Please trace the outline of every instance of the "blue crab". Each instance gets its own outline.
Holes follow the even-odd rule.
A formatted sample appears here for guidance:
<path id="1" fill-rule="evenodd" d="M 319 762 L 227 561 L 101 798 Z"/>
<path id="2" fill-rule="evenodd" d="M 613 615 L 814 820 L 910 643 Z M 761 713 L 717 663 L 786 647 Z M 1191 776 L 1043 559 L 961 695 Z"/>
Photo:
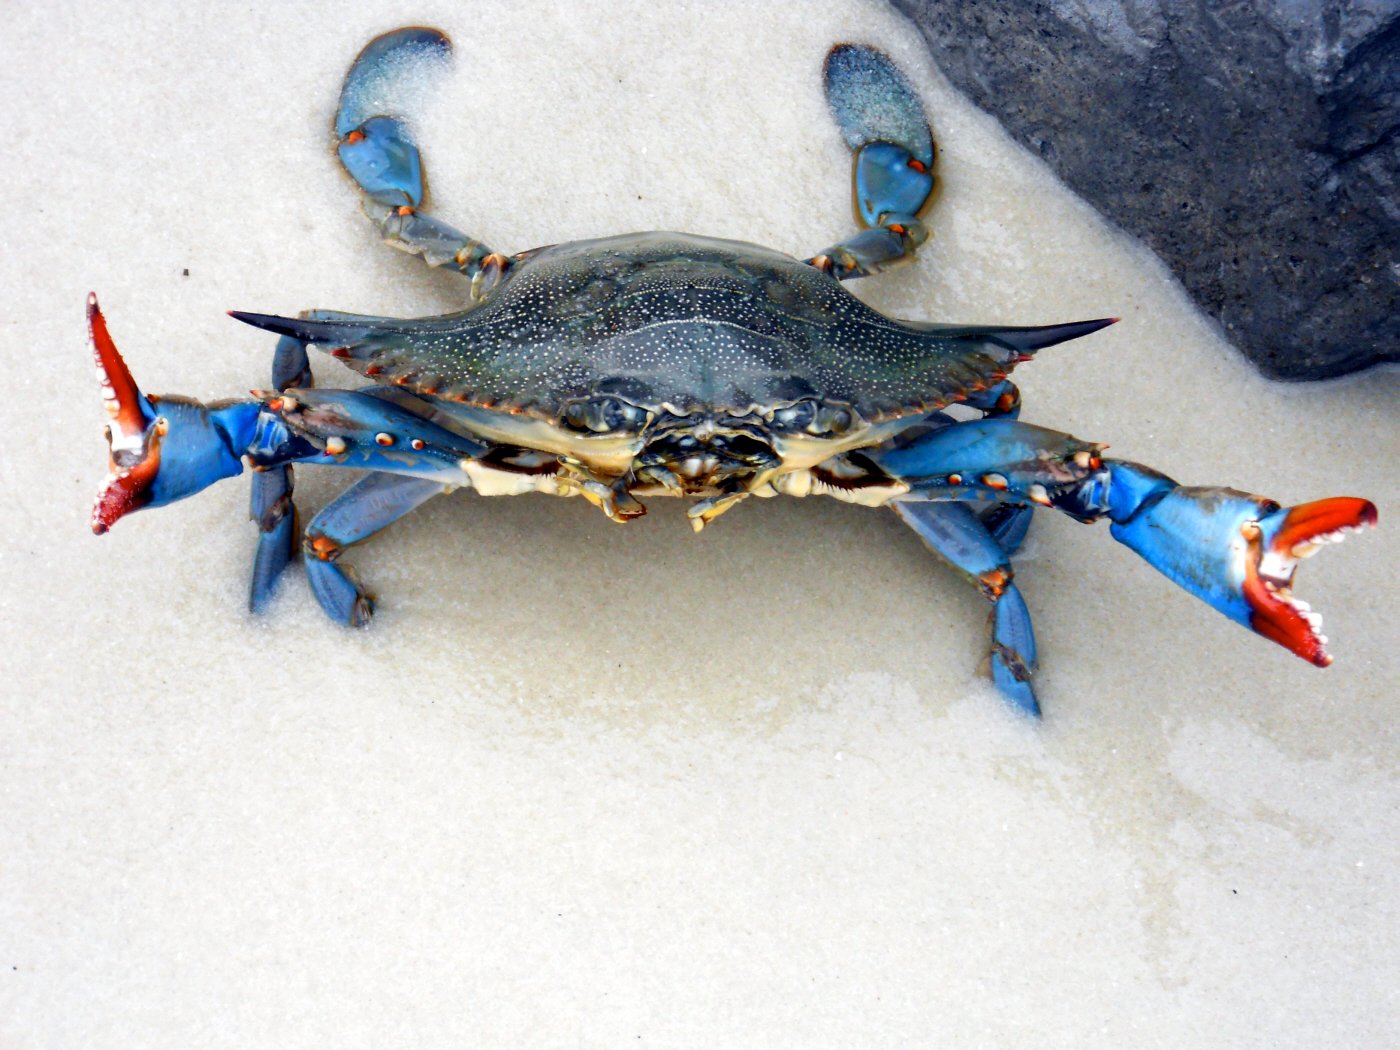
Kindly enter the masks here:
<path id="1" fill-rule="evenodd" d="M 992 603 L 990 669 L 998 689 L 1021 709 L 1037 714 L 1035 636 L 1010 563 L 1037 507 L 1057 510 L 1086 523 L 1108 518 L 1111 534 L 1172 580 L 1230 618 L 1321 667 L 1330 662 L 1319 616 L 1290 592 L 1298 562 L 1325 542 L 1374 524 L 1377 510 L 1362 498 L 1338 497 L 1291 507 L 1227 488 L 1188 488 L 1145 466 L 1103 457 L 1104 446 L 1019 421 L 1020 397 L 1007 374 L 1043 349 L 1102 329 L 1112 318 L 1035 327 L 951 325 L 888 319 L 847 292 L 841 283 L 909 262 L 928 235 L 922 220 L 935 186 L 934 140 L 915 91 L 887 56 L 864 46 L 839 44 L 827 55 L 823 77 L 831 111 L 852 154 L 856 234 L 803 261 L 756 245 L 675 233 L 643 233 L 543 247 L 507 257 L 426 213 L 419 153 L 407 123 L 378 101 L 411 70 L 449 55 L 448 40 L 436 30 L 407 27 L 366 45 L 347 74 L 334 124 L 338 156 L 387 242 L 468 278 L 466 308 L 444 317 L 400 319 L 315 310 L 295 318 L 236 312 L 234 318 L 278 334 L 270 390 L 207 405 L 183 397 L 143 395 L 114 345 L 94 296 L 89 298 L 89 327 L 109 417 L 110 470 L 94 505 L 92 527 L 101 534 L 132 509 L 161 506 L 253 468 L 252 513 L 259 530 L 249 605 L 259 611 L 299 550 L 317 602 L 335 622 L 367 625 L 374 604 L 341 555 L 444 490 L 467 487 L 483 495 L 546 494 L 583 497 L 619 523 L 643 515 L 642 496 L 685 497 L 696 530 L 750 497 L 817 495 L 891 510 Z M 292 463 L 369 471 L 310 520 L 300 538 L 292 501 Z M 373 383 L 357 389 L 312 388 L 307 347 L 325 350 Z"/>

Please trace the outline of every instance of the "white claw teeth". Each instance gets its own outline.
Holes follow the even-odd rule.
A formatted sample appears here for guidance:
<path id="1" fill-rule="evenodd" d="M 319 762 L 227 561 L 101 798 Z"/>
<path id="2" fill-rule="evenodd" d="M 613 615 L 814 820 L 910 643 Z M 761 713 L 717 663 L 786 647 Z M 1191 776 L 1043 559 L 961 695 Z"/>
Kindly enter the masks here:
<path id="1" fill-rule="evenodd" d="M 1323 620 L 1320 614 L 1314 612 L 1310 612 L 1305 616 L 1314 633 L 1320 633 Z"/>
<path id="2" fill-rule="evenodd" d="M 1286 556 L 1279 551 L 1269 550 L 1263 556 L 1259 565 L 1259 571 L 1262 576 L 1269 578 L 1286 580 L 1291 578 L 1296 566 L 1296 559 L 1290 556 Z"/>
<path id="3" fill-rule="evenodd" d="M 1317 544 L 1313 542 L 1305 542 L 1294 546 L 1291 552 L 1292 556 L 1299 559 L 1309 557 L 1319 549 Z"/>

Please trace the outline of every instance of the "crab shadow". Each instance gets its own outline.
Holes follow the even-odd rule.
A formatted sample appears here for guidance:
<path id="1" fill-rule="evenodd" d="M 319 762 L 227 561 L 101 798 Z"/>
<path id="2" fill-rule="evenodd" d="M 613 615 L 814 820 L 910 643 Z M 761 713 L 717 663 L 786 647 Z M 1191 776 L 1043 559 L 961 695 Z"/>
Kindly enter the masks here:
<path id="1" fill-rule="evenodd" d="M 825 501 L 749 501 L 695 536 L 676 501 L 653 500 L 647 516 L 622 528 L 582 501 L 540 498 L 488 499 L 460 491 L 436 500 L 347 556 L 378 599 L 376 618 L 364 632 L 347 632 L 353 642 L 378 634 L 391 649 L 442 647 L 527 704 L 551 699 L 658 713 L 679 703 L 719 721 L 811 697 L 852 674 L 878 672 L 925 684 L 943 675 L 965 693 L 986 645 L 986 606 L 969 586 L 927 554 L 915 536 L 891 515 Z M 320 615 L 314 606 L 295 610 L 298 617 Z"/>

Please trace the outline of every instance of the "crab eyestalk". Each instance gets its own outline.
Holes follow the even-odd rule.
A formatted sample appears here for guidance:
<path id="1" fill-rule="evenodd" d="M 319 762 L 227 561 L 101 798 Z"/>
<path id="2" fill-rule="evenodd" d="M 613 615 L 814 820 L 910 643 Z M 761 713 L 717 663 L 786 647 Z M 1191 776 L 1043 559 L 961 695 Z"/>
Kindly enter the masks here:
<path id="1" fill-rule="evenodd" d="M 1137 464 L 1113 462 L 1110 496 L 1113 535 L 1171 579 L 1230 618 L 1321 668 L 1332 663 L 1320 616 L 1306 602 L 1293 596 L 1292 588 L 1299 562 L 1325 545 L 1377 524 L 1377 510 L 1371 502 L 1355 497 L 1335 497 L 1286 508 L 1271 500 L 1228 489 L 1176 487 L 1170 480 Z"/>
<path id="2" fill-rule="evenodd" d="M 87 316 L 97 372 L 109 421 L 106 431 L 109 447 L 109 471 L 98 491 L 90 523 L 94 534 L 105 534 L 123 515 L 147 506 L 159 506 L 192 494 L 217 480 L 242 473 L 239 450 L 248 446 L 260 407 L 256 401 L 229 402 L 211 407 L 182 397 L 151 397 L 142 393 L 111 338 L 95 294 L 88 295 Z"/>

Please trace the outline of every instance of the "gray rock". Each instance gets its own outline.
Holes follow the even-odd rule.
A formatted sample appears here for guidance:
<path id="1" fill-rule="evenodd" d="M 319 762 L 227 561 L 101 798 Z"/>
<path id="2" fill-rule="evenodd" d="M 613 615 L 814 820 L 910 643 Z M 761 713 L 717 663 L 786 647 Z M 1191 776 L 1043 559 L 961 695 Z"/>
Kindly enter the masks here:
<path id="1" fill-rule="evenodd" d="M 916 23 L 948 77 L 1111 219 L 1151 245 L 1264 374 L 1294 380 L 1331 377 L 1400 358 L 1400 0 L 1049 0 L 1021 3 L 987 0 L 893 0 Z"/>

